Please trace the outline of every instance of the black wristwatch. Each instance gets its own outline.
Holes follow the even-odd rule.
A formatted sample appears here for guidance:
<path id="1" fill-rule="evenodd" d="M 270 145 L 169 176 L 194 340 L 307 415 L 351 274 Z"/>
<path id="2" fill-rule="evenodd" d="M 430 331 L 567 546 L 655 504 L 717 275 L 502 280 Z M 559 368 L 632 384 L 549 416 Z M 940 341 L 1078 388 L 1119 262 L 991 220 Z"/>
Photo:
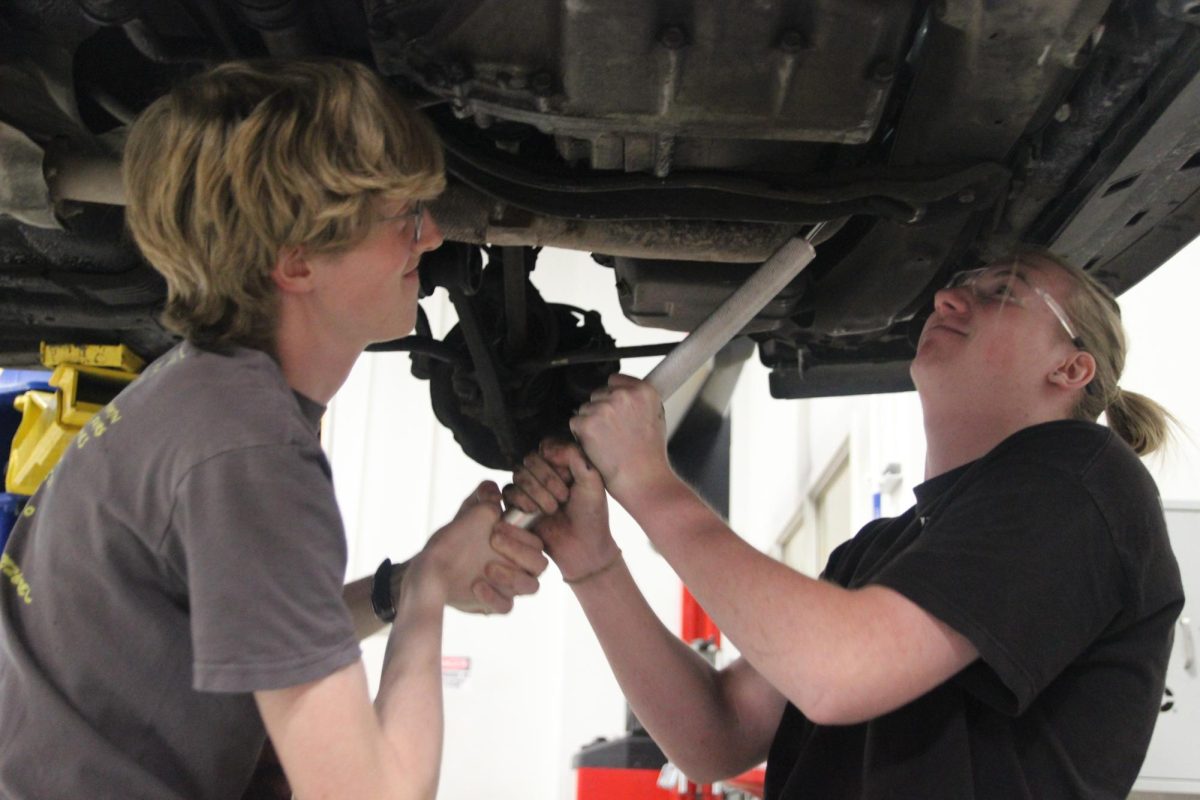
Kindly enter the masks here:
<path id="1" fill-rule="evenodd" d="M 371 593 L 371 600 L 373 611 L 378 618 L 385 623 L 392 623 L 397 615 L 392 594 L 392 562 L 388 559 L 384 559 L 374 574 Z"/>

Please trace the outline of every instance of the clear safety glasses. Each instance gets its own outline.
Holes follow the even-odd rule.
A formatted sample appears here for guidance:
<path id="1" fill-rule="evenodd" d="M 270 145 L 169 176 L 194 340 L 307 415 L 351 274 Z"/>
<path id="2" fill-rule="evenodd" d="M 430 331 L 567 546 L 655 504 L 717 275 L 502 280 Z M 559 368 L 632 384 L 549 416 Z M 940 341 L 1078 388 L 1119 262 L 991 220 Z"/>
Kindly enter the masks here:
<path id="1" fill-rule="evenodd" d="M 969 270 L 955 274 L 947 284 L 945 289 L 965 288 L 970 290 L 975 298 L 983 305 L 1010 304 L 1023 308 L 1031 294 L 1039 298 L 1049 308 L 1078 349 L 1085 349 L 1082 340 L 1076 333 L 1064 309 L 1047 291 L 1031 283 L 1024 275 L 1007 265 L 996 265 Z"/>

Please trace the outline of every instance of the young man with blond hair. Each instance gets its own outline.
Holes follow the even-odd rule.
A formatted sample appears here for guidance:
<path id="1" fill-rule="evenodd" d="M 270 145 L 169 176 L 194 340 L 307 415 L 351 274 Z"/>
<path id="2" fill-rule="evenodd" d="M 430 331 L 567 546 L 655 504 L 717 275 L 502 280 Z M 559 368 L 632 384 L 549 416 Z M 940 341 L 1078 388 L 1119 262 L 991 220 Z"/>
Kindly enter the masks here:
<path id="1" fill-rule="evenodd" d="M 328 466 L 316 436 L 319 417 L 367 344 L 407 335 L 415 322 L 420 255 L 441 245 L 441 234 L 423 204 L 443 189 L 441 152 L 429 123 L 396 101 L 369 69 L 347 61 L 227 64 L 188 80 L 146 109 L 129 133 L 125 161 L 128 225 L 143 254 L 168 282 L 165 323 L 185 338 L 100 413 L 104 426 L 76 439 L 13 533 L 8 553 L 27 578 L 32 603 L 0 589 L 0 794 L 6 798 L 79 797 L 230 798 L 242 795 L 268 734 L 297 797 L 430 798 L 436 793 L 442 735 L 440 655 L 443 607 L 508 611 L 514 595 L 533 592 L 546 562 L 533 535 L 493 529 L 500 510 L 498 487 L 482 483 L 390 586 L 396 594 L 375 604 L 394 615 L 378 696 L 372 708 L 357 640 L 371 619 L 362 583 L 342 589 L 347 551 Z"/>

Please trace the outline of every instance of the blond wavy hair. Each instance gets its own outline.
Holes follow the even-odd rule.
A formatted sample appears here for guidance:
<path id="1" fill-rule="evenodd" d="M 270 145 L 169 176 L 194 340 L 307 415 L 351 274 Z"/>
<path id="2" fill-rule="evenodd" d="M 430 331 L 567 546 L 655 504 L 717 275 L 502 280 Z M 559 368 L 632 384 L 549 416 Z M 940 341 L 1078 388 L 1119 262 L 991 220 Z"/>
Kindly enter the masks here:
<path id="1" fill-rule="evenodd" d="M 132 126 L 125 148 L 123 170 L 129 230 L 148 262 L 167 279 L 168 295 L 162 319 L 164 326 L 205 347 L 240 345 L 273 351 L 278 301 L 271 273 L 283 248 L 300 247 L 314 254 L 337 253 L 363 241 L 384 203 L 431 199 L 444 189 L 443 158 L 439 140 L 428 120 L 399 101 L 375 74 L 362 65 L 346 60 L 282 61 L 262 60 L 227 63 L 191 78 L 149 106 Z"/>
<path id="2" fill-rule="evenodd" d="M 1145 455 L 1162 447 L 1170 437 L 1169 423 L 1175 420 L 1161 405 L 1144 395 L 1123 389 L 1118 385 L 1125 365 L 1127 343 L 1119 306 L 1111 291 L 1087 272 L 1047 249 L 1027 247 L 1012 255 L 1012 261 L 1037 269 L 1042 264 L 1049 263 L 1071 279 L 1072 290 L 1063 307 L 1085 349 L 1096 362 L 1095 374 L 1073 409 L 1073 418 L 1095 422 L 1104 413 L 1109 427 L 1139 455 Z"/>

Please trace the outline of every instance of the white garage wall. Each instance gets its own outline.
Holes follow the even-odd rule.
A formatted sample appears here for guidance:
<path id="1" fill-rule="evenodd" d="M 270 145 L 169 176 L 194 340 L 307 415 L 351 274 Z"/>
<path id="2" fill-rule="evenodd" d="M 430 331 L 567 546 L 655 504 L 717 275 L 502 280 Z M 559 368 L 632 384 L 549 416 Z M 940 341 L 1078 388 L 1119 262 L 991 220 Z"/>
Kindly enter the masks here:
<path id="1" fill-rule="evenodd" d="M 1200 296 L 1200 242 L 1199 238 L 1121 298 L 1122 312 L 1129 338 L 1129 354 L 1121 387 L 1146 394 L 1164 405 L 1183 424 L 1173 442 L 1163 454 L 1149 457 L 1145 462 L 1154 475 L 1164 500 L 1200 500 L 1200 394 L 1197 390 L 1196 349 L 1200 336 L 1195 329 L 1197 318 L 1196 301 Z"/>
<path id="2" fill-rule="evenodd" d="M 915 393 L 789 401 L 771 399 L 767 385 L 768 371 L 757 362 L 747 366 L 738 387 L 733 406 L 734 445 L 731 493 L 731 520 L 735 529 L 759 548 L 770 552 L 788 525 L 807 512 L 801 506 L 808 500 L 809 490 L 847 449 L 851 486 L 851 533 L 873 517 L 873 494 L 881 493 L 881 512 L 884 516 L 901 512 L 912 502 L 911 487 L 923 479 L 924 443 L 919 405 Z M 899 463 L 901 484 L 889 490 L 880 485 L 886 466 Z"/>

